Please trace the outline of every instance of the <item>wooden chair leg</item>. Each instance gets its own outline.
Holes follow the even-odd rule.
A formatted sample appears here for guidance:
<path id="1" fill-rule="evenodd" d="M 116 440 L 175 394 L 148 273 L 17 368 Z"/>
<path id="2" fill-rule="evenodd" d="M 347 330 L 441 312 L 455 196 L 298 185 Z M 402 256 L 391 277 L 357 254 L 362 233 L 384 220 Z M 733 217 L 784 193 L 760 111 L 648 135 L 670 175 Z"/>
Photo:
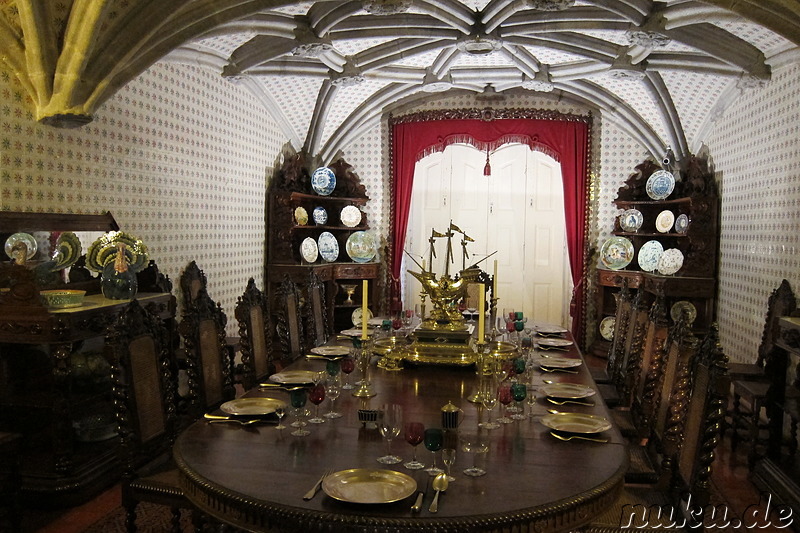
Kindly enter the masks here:
<path id="1" fill-rule="evenodd" d="M 181 533 L 181 527 L 180 523 L 181 513 L 180 509 L 176 507 L 171 507 L 171 529 L 173 533 Z"/>
<path id="2" fill-rule="evenodd" d="M 126 505 L 126 529 L 128 533 L 136 533 L 137 529 L 136 524 L 136 505 L 135 503 L 132 505 Z"/>
<path id="3" fill-rule="evenodd" d="M 741 396 L 735 393 L 733 395 L 733 404 L 731 420 L 732 431 L 731 436 L 731 449 L 734 453 L 737 448 L 739 439 L 738 428 L 742 419 L 741 408 Z"/>
<path id="4" fill-rule="evenodd" d="M 792 418 L 790 427 L 789 454 L 790 456 L 794 457 L 797 451 L 798 445 L 798 421 L 796 418 Z"/>

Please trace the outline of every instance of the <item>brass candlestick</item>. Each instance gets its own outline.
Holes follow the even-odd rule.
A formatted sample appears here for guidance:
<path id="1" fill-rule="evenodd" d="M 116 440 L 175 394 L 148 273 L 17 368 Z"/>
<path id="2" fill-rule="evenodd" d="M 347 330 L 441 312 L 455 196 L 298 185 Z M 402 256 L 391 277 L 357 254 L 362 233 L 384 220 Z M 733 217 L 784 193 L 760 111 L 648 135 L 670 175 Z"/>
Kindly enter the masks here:
<path id="1" fill-rule="evenodd" d="M 362 378 L 359 387 L 351 395 L 361 398 L 368 398 L 376 396 L 377 392 L 375 392 L 369 380 L 369 366 L 372 355 L 372 339 L 360 339 L 360 346 L 356 346 L 357 354 L 357 362 Z"/>

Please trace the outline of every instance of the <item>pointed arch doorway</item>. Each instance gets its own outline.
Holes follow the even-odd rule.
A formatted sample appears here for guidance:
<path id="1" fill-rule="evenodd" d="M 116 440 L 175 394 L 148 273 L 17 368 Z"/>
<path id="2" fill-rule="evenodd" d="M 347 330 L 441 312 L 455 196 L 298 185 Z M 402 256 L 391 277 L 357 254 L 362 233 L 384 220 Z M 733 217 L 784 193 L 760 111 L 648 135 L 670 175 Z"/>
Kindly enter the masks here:
<path id="1" fill-rule="evenodd" d="M 572 287 L 567 253 L 562 181 L 559 163 L 547 155 L 518 143 L 502 145 L 491 154 L 491 176 L 484 176 L 486 154 L 469 145 L 455 144 L 425 157 L 416 164 L 405 249 L 418 259 L 429 258 L 431 228 L 445 230 L 451 221 L 476 241 L 467 244 L 465 257 L 460 239 L 453 240 L 453 259 L 449 271 L 453 273 L 482 259 L 492 252 L 497 252 L 480 265 L 486 272 L 493 273 L 493 262 L 497 260 L 499 309 L 508 308 L 523 312 L 536 321 L 568 326 L 570 297 Z M 411 308 L 421 300 L 419 282 L 406 273 L 403 278 L 404 303 Z M 444 272 L 445 245 L 439 242 L 433 266 L 436 273 Z M 402 271 L 417 267 L 407 257 Z"/>

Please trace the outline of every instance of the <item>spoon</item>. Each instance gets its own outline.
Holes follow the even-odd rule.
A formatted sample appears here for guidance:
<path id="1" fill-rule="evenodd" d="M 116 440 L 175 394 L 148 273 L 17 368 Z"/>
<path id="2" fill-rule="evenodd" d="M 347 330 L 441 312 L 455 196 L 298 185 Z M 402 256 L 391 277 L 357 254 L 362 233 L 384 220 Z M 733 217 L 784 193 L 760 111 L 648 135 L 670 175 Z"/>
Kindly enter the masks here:
<path id="1" fill-rule="evenodd" d="M 232 423 L 237 424 L 243 426 L 247 426 L 262 422 L 260 419 L 255 418 L 253 419 L 242 420 L 240 419 L 208 419 L 207 422 L 210 423 Z"/>
<path id="2" fill-rule="evenodd" d="M 435 491 L 435 495 L 431 504 L 429 508 L 429 512 L 434 513 L 438 512 L 438 500 L 440 492 L 445 492 L 449 484 L 447 478 L 446 473 L 443 472 L 435 476 L 432 485 Z"/>
<path id="3" fill-rule="evenodd" d="M 606 439 L 588 437 L 576 435 L 565 436 L 551 431 L 550 434 L 556 438 L 563 441 L 570 441 L 574 439 L 584 440 L 594 442 L 602 443 L 606 443 L 610 442 Z"/>

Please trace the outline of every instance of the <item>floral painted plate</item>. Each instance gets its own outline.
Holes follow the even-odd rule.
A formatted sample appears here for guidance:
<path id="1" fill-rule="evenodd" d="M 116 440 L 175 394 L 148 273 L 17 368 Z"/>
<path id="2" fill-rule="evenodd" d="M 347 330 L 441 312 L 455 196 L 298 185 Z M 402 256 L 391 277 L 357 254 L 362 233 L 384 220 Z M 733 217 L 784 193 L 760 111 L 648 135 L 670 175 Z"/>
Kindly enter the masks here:
<path id="1" fill-rule="evenodd" d="M 311 184 L 314 191 L 319 195 L 328 196 L 333 192 L 336 186 L 336 177 L 334 171 L 327 167 L 320 167 L 315 170 L 311 178 Z"/>
<path id="2" fill-rule="evenodd" d="M 674 322 L 678 321 L 682 313 L 686 312 L 688 325 L 691 325 L 695 320 L 697 316 L 697 309 L 690 301 L 682 300 L 674 303 L 670 310 L 670 316 Z"/>
<path id="3" fill-rule="evenodd" d="M 339 253 L 339 245 L 337 240 L 332 233 L 325 231 L 320 234 L 317 242 L 322 259 L 327 262 L 334 262 L 338 259 Z"/>
<path id="4" fill-rule="evenodd" d="M 673 212 L 669 210 L 664 210 L 657 216 L 655 224 L 657 231 L 661 233 L 667 233 L 672 229 L 675 218 Z"/>
<path id="5" fill-rule="evenodd" d="M 365 263 L 373 260 L 376 254 L 377 243 L 373 234 L 366 231 L 356 231 L 349 236 L 346 242 L 345 247 L 348 256 L 354 261 L 358 263 Z"/>
<path id="6" fill-rule="evenodd" d="M 303 226 L 308 224 L 308 214 L 305 208 L 299 205 L 294 211 L 294 215 L 295 219 L 297 225 Z"/>
<path id="7" fill-rule="evenodd" d="M 638 256 L 638 264 L 643 271 L 650 272 L 656 269 L 660 257 L 663 252 L 663 245 L 658 241 L 654 240 L 650 240 L 643 245 L 639 251 Z"/>
<path id="8" fill-rule="evenodd" d="M 673 192 L 675 184 L 675 178 L 671 173 L 665 170 L 660 170 L 653 173 L 647 180 L 645 188 L 646 192 L 651 199 L 656 200 L 661 200 L 665 199 Z"/>
<path id="9" fill-rule="evenodd" d="M 348 205 L 343 208 L 340 213 L 340 219 L 343 225 L 350 227 L 354 227 L 358 226 L 361 222 L 362 218 L 362 214 L 359 208 L 353 205 Z"/>
<path id="10" fill-rule="evenodd" d="M 634 247 L 632 242 L 628 238 L 617 236 L 613 236 L 606 240 L 602 246 L 600 252 L 600 258 L 603 265 L 612 270 L 616 270 L 624 268 L 631 262 L 634 257 Z"/>
<path id="11" fill-rule="evenodd" d="M 615 323 L 615 317 L 609 316 L 603 319 L 600 323 L 599 327 L 599 331 L 602 338 L 609 341 L 613 340 Z"/>
<path id="12" fill-rule="evenodd" d="M 319 253 L 317 242 L 311 237 L 306 237 L 302 242 L 300 248 L 301 255 L 304 260 L 309 263 L 314 263 L 318 259 Z"/>
<path id="13" fill-rule="evenodd" d="M 672 248 L 663 252 L 659 257 L 656 269 L 663 275 L 673 275 L 682 267 L 684 259 L 682 252 L 676 248 Z"/>
<path id="14" fill-rule="evenodd" d="M 619 217 L 620 225 L 621 229 L 626 232 L 635 232 L 639 230 L 643 223 L 643 215 L 638 209 L 627 209 Z"/>

